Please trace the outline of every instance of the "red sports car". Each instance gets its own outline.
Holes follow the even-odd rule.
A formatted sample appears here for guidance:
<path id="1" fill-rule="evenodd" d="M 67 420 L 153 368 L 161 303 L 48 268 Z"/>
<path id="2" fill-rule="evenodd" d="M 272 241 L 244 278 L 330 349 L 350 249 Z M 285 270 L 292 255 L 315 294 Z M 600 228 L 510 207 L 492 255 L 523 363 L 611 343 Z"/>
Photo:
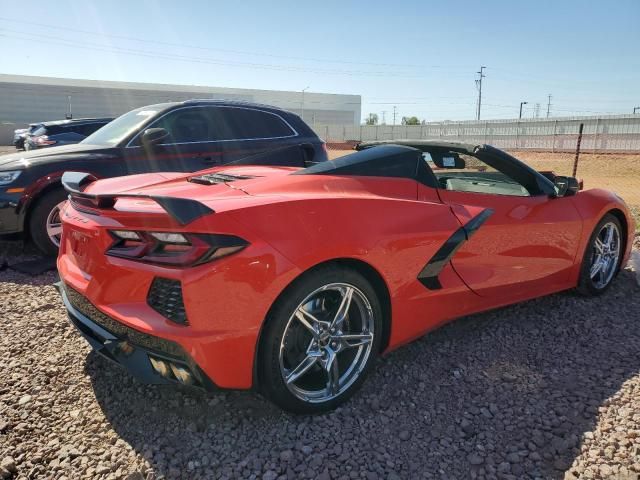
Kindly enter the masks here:
<path id="1" fill-rule="evenodd" d="M 298 412 L 316 412 L 334 408 L 358 389 L 377 357 L 457 317 L 573 288 L 586 295 L 596 295 L 607 289 L 630 253 L 635 225 L 624 203 L 616 194 L 602 190 L 581 191 L 576 179 L 539 173 L 506 153 L 489 146 L 417 141 L 402 145 L 360 145 L 362 150 L 338 159 L 307 166 L 270 164 L 257 158 L 192 174 L 154 173 L 96 181 L 89 174 L 65 173 L 63 180 L 70 199 L 62 209 L 63 233 L 58 261 L 63 299 L 72 322 L 96 350 L 148 383 L 180 383 L 206 388 L 257 389 L 283 409 Z"/>

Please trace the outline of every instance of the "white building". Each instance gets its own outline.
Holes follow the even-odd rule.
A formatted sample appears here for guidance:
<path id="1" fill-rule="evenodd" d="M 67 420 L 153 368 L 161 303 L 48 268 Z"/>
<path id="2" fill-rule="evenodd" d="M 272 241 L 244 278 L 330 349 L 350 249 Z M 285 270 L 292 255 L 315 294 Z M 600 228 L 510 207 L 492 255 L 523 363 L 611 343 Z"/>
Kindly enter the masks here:
<path id="1" fill-rule="evenodd" d="M 244 89 L 213 87 L 71 79 L 0 74 L 0 144 L 10 143 L 13 129 L 22 127 L 28 123 L 63 119 L 70 113 L 74 118 L 91 117 L 115 117 L 137 107 L 169 101 L 179 101 L 196 98 L 209 98 L 239 100 L 273 105 L 297 113 L 310 125 L 359 125 L 361 116 L 361 95 L 328 94 L 324 93 Z"/>

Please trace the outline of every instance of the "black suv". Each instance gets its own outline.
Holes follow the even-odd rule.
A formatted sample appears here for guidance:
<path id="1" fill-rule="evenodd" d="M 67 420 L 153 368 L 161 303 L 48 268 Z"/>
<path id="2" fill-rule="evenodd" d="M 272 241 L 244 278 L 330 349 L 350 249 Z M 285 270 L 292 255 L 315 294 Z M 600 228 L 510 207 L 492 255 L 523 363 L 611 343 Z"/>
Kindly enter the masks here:
<path id="1" fill-rule="evenodd" d="M 89 172 L 100 178 L 158 171 L 192 172 L 236 161 L 256 154 L 254 162 L 260 162 L 261 154 L 272 152 L 270 156 L 298 157 L 308 164 L 327 160 L 326 145 L 297 115 L 274 107 L 238 102 L 203 100 L 191 100 L 183 102 L 153 105 L 133 110 L 117 118 L 78 144 L 0 156 L 0 234 L 26 231 L 39 249 L 47 254 L 56 254 L 61 231 L 59 207 L 67 198 L 59 180 L 66 170 Z"/>
<path id="2" fill-rule="evenodd" d="M 23 149 L 28 150 L 79 143 L 87 137 L 113 120 L 113 118 L 86 118 L 79 119 L 52 121 L 31 125 L 29 130 L 24 137 Z"/>

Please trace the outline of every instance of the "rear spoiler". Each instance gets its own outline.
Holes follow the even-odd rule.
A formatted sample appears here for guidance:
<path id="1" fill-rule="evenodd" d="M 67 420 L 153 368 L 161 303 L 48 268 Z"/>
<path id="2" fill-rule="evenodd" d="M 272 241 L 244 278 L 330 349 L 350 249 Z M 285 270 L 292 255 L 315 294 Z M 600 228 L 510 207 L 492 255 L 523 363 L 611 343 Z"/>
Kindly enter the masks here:
<path id="1" fill-rule="evenodd" d="M 77 172 L 65 172 L 62 177 L 62 183 L 69 195 L 70 202 L 81 209 L 85 207 L 93 209 L 109 209 L 113 208 L 118 198 L 138 198 L 151 199 L 159 205 L 174 219 L 182 225 L 188 224 L 201 217 L 216 212 L 207 206 L 193 199 L 139 194 L 118 193 L 110 194 L 95 194 L 85 193 L 84 188 L 98 179 L 89 173 Z"/>

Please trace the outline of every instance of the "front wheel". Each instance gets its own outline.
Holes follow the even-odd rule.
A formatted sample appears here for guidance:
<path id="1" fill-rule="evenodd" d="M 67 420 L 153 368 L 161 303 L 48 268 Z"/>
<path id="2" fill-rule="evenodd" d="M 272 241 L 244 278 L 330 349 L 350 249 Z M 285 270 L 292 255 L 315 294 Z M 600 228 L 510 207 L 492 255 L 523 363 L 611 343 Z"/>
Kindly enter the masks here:
<path id="1" fill-rule="evenodd" d="M 60 209 L 66 200 L 67 196 L 66 192 L 60 188 L 47 193 L 38 200 L 31 213 L 29 224 L 29 230 L 31 238 L 38 249 L 47 256 L 56 256 L 59 247 L 62 230 L 60 215 Z"/>
<path id="2" fill-rule="evenodd" d="M 375 291 L 369 282 L 360 274 L 352 270 L 337 266 L 328 266 L 308 273 L 292 286 L 277 303 L 267 321 L 266 329 L 262 339 L 260 363 L 261 371 L 261 385 L 266 396 L 283 409 L 297 413 L 315 413 L 332 409 L 347 400 L 360 386 L 368 372 L 380 348 L 382 329 L 382 310 Z"/>
<path id="3" fill-rule="evenodd" d="M 620 267 L 622 256 L 622 230 L 620 222 L 615 216 L 607 213 L 597 225 L 591 236 L 584 255 L 578 286 L 578 291 L 584 295 L 592 296 L 602 294 L 611 284 Z"/>

